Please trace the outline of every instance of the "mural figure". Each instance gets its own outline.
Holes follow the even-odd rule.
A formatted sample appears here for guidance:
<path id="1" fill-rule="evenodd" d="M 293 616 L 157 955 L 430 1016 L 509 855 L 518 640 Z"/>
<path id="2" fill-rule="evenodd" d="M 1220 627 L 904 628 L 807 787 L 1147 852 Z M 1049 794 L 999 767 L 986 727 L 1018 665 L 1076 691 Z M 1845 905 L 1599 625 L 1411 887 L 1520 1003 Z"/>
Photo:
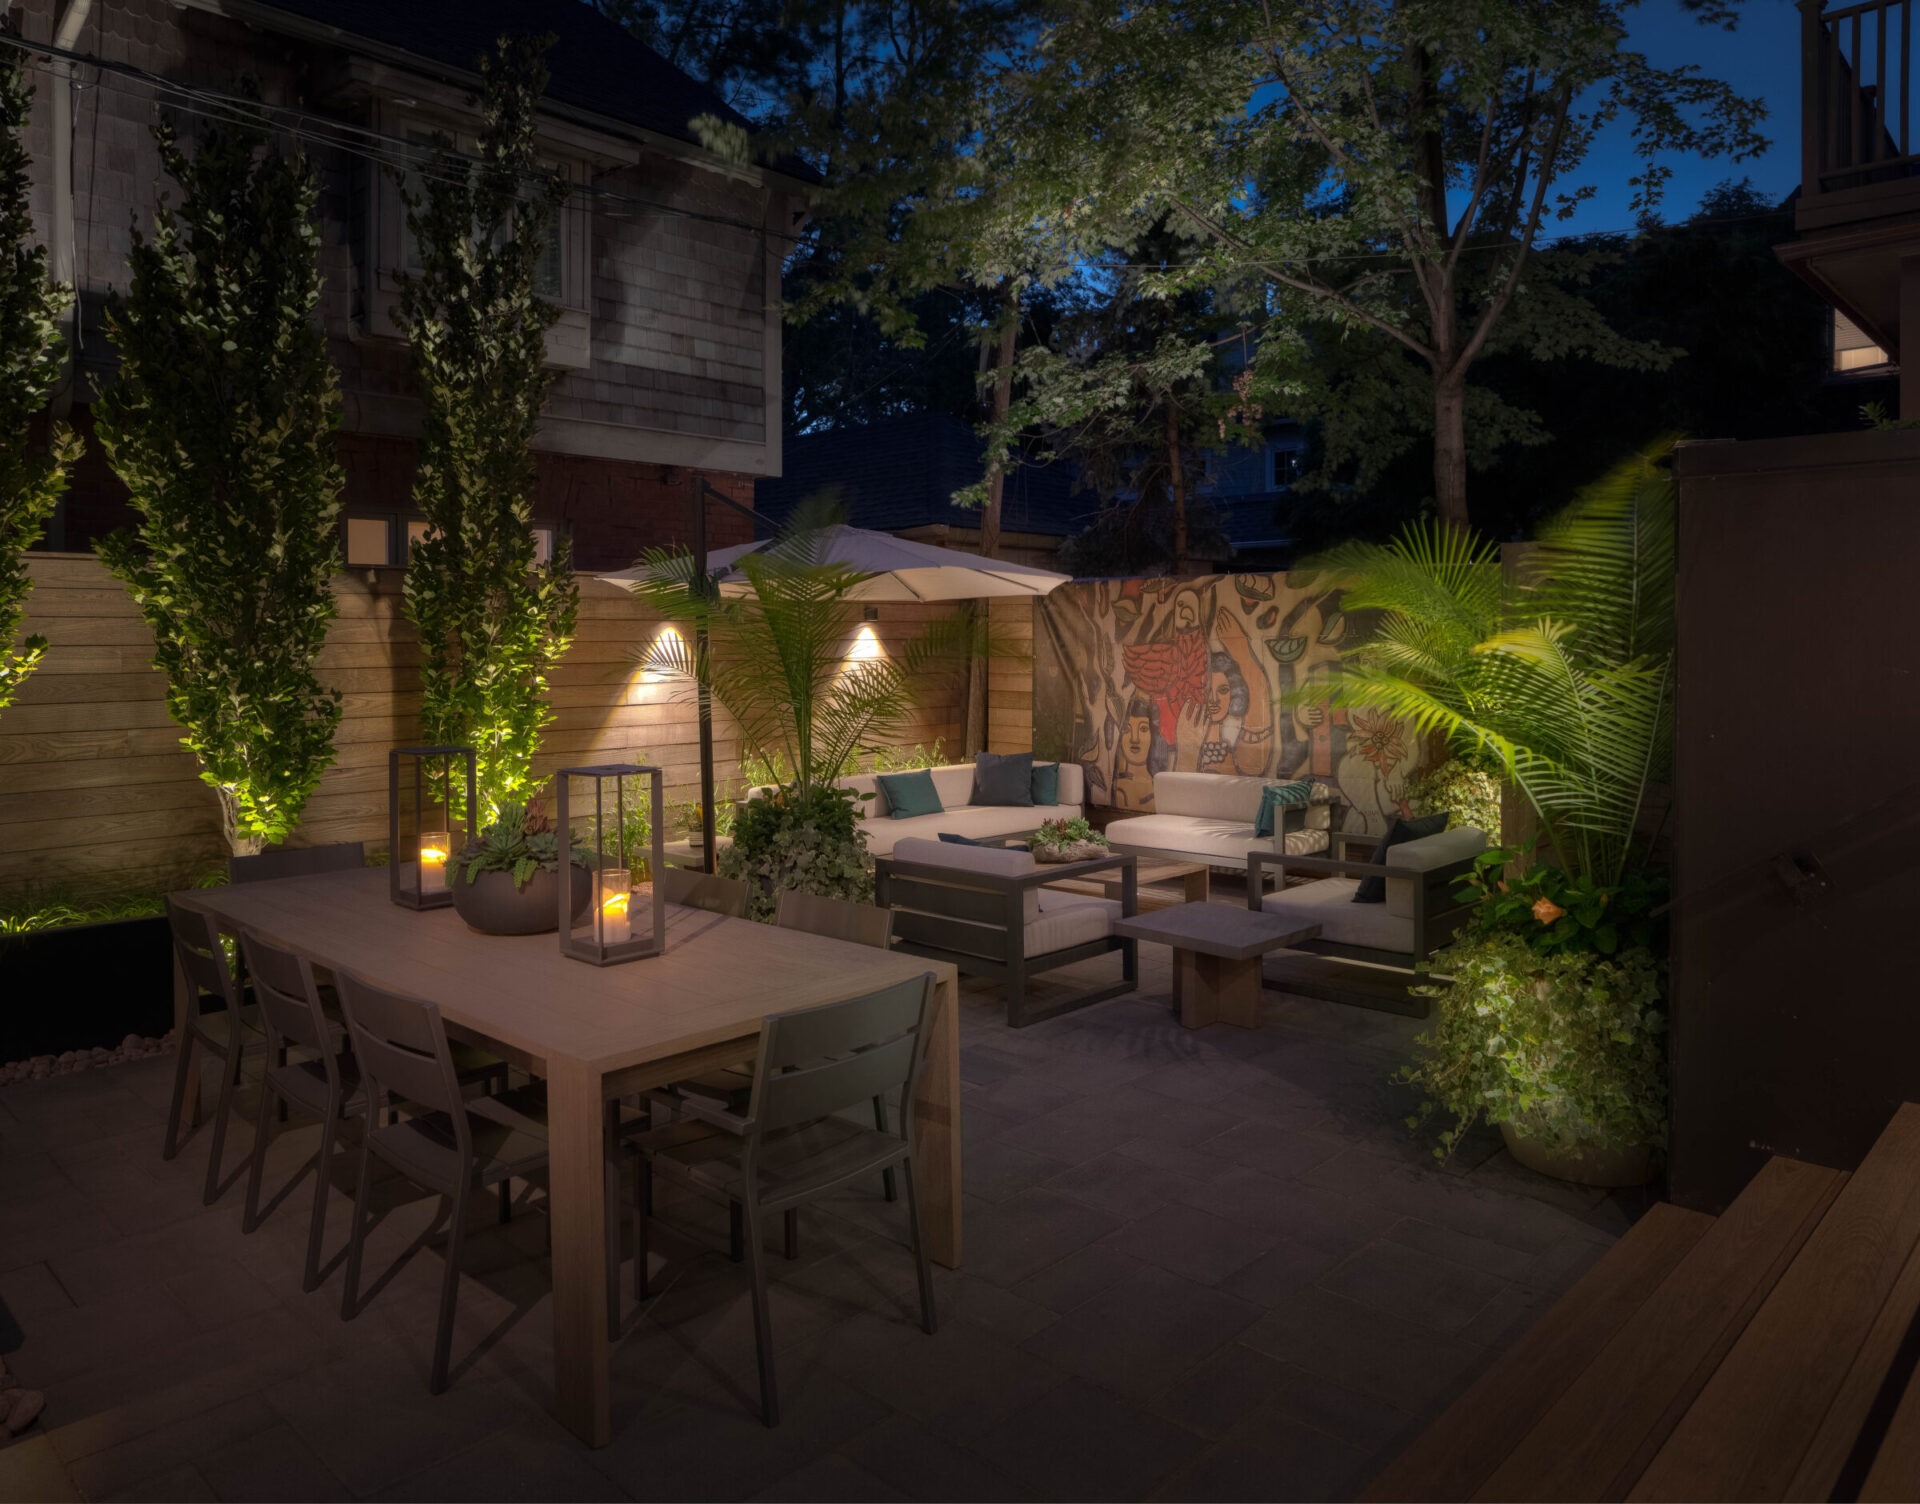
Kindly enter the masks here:
<path id="1" fill-rule="evenodd" d="M 1036 672 L 1050 687 L 1050 720 L 1037 730 L 1082 763 L 1093 801 L 1133 813 L 1152 811 L 1152 774 L 1170 769 L 1273 778 L 1316 777 L 1337 787 L 1349 808 L 1347 829 L 1376 833 L 1405 809 L 1405 785 L 1419 770 L 1425 742 L 1384 712 L 1330 707 L 1306 697 L 1288 704 L 1294 690 L 1336 677 L 1350 625 L 1337 591 L 1294 589 L 1284 574 L 1075 583 L 1053 592 L 1040 607 L 1041 636 L 1054 650 Z"/>

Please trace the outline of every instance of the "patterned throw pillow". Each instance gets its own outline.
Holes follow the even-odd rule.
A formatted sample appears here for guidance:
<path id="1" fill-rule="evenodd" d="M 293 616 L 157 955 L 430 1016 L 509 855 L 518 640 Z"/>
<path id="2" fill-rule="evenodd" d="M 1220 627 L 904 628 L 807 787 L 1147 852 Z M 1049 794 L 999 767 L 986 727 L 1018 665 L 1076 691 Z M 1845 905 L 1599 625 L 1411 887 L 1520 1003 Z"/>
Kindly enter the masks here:
<path id="1" fill-rule="evenodd" d="M 1277 808 L 1303 806 L 1311 801 L 1317 788 L 1322 787 L 1309 780 L 1301 780 L 1281 785 L 1268 785 L 1263 789 L 1261 802 L 1255 824 L 1255 836 L 1271 837 L 1275 831 Z"/>

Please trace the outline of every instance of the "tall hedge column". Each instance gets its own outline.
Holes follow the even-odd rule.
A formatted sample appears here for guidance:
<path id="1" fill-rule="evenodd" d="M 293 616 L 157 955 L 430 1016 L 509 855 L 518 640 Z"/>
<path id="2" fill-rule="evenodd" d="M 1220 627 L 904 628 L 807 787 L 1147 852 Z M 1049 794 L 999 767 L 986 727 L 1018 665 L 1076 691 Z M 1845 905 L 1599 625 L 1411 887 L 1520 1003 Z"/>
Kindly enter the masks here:
<path id="1" fill-rule="evenodd" d="M 528 793 L 541 731 L 553 717 L 545 699 L 549 673 L 569 644 L 579 597 L 562 545 L 544 567 L 537 566 L 531 523 L 536 478 L 532 441 L 549 382 L 544 337 L 557 312 L 536 295 L 537 274 L 552 219 L 565 197 L 565 181 L 541 169 L 535 141 L 537 104 L 546 84 L 542 42 L 512 37 L 483 62 L 478 155 L 470 160 L 443 140 L 406 200 L 420 269 L 402 282 L 399 313 L 415 357 L 423 409 L 414 497 L 429 530 L 408 559 L 405 605 L 422 641 L 423 733 L 431 743 L 475 746 L 483 814 Z"/>

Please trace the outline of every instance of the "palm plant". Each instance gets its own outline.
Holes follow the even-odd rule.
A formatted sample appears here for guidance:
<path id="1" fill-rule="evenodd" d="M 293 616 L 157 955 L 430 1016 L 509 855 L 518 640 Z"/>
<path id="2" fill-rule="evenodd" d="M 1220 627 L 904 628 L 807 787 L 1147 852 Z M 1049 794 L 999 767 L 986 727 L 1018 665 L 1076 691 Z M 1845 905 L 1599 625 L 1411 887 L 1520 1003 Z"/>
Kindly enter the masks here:
<path id="1" fill-rule="evenodd" d="M 1563 867 L 1607 887 L 1619 883 L 1639 849 L 1644 811 L 1670 768 L 1673 694 L 1674 489 L 1664 441 L 1628 460 L 1585 491 L 1542 529 L 1536 544 L 1512 571 L 1503 571 L 1498 548 L 1463 529 L 1432 522 L 1411 525 L 1391 542 L 1347 544 L 1319 560 L 1319 568 L 1344 587 L 1346 609 L 1381 612 L 1374 636 L 1347 654 L 1340 679 L 1319 692 L 1337 703 L 1380 707 L 1426 734 L 1442 733 L 1455 748 L 1490 753 L 1533 808 Z"/>
<path id="2" fill-rule="evenodd" d="M 848 642 L 857 627 L 858 607 L 851 593 L 868 576 L 820 557 L 826 536 L 817 524 L 804 521 L 772 547 L 744 555 L 738 567 L 752 591 L 742 596 L 719 596 L 685 552 L 649 551 L 637 593 L 662 615 L 693 627 L 688 635 L 666 634 L 636 659 L 649 670 L 704 689 L 739 726 L 745 750 L 771 767 L 792 772 L 786 786 L 797 789 L 831 786 L 866 751 L 897 742 L 930 692 L 963 670 L 970 650 L 990 651 L 965 615 L 935 622 L 888 653 L 848 660 Z"/>

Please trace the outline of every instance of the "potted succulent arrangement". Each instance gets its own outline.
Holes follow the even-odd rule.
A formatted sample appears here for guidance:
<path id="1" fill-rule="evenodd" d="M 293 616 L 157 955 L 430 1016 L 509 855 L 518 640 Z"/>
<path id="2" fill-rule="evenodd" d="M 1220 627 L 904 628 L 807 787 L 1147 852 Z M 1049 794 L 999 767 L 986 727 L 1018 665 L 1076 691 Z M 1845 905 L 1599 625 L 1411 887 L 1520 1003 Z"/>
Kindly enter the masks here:
<path id="1" fill-rule="evenodd" d="M 1444 980 L 1414 990 L 1436 1000 L 1433 1027 L 1421 1040 L 1422 1056 L 1402 1076 L 1425 1092 L 1427 1111 L 1441 1110 L 1453 1118 L 1436 1152 L 1444 1157 L 1482 1117 L 1497 1124 L 1512 1157 L 1526 1167 L 1567 1181 L 1602 1186 L 1635 1186 L 1650 1179 L 1666 1123 L 1666 1029 L 1663 951 L 1656 914 L 1662 894 L 1654 882 L 1638 875 L 1611 886 L 1546 865 L 1505 876 L 1516 851 L 1496 850 L 1481 855 L 1467 886 L 1476 903 L 1469 925 L 1432 962 Z"/>
<path id="2" fill-rule="evenodd" d="M 1083 817 L 1074 817 L 1067 819 L 1054 819 L 1044 823 L 1028 838 L 1028 848 L 1038 863 L 1064 863 L 1095 859 L 1110 854 L 1109 842 Z"/>
<path id="3" fill-rule="evenodd" d="M 448 880 L 456 910 L 472 930 L 493 935 L 535 934 L 557 930 L 558 885 L 561 862 L 561 838 L 542 798 L 502 805 L 494 821 L 484 827 L 477 839 L 470 840 L 449 868 Z M 576 845 L 569 850 L 568 868 L 575 920 L 584 917 L 592 902 L 592 854 Z"/>

